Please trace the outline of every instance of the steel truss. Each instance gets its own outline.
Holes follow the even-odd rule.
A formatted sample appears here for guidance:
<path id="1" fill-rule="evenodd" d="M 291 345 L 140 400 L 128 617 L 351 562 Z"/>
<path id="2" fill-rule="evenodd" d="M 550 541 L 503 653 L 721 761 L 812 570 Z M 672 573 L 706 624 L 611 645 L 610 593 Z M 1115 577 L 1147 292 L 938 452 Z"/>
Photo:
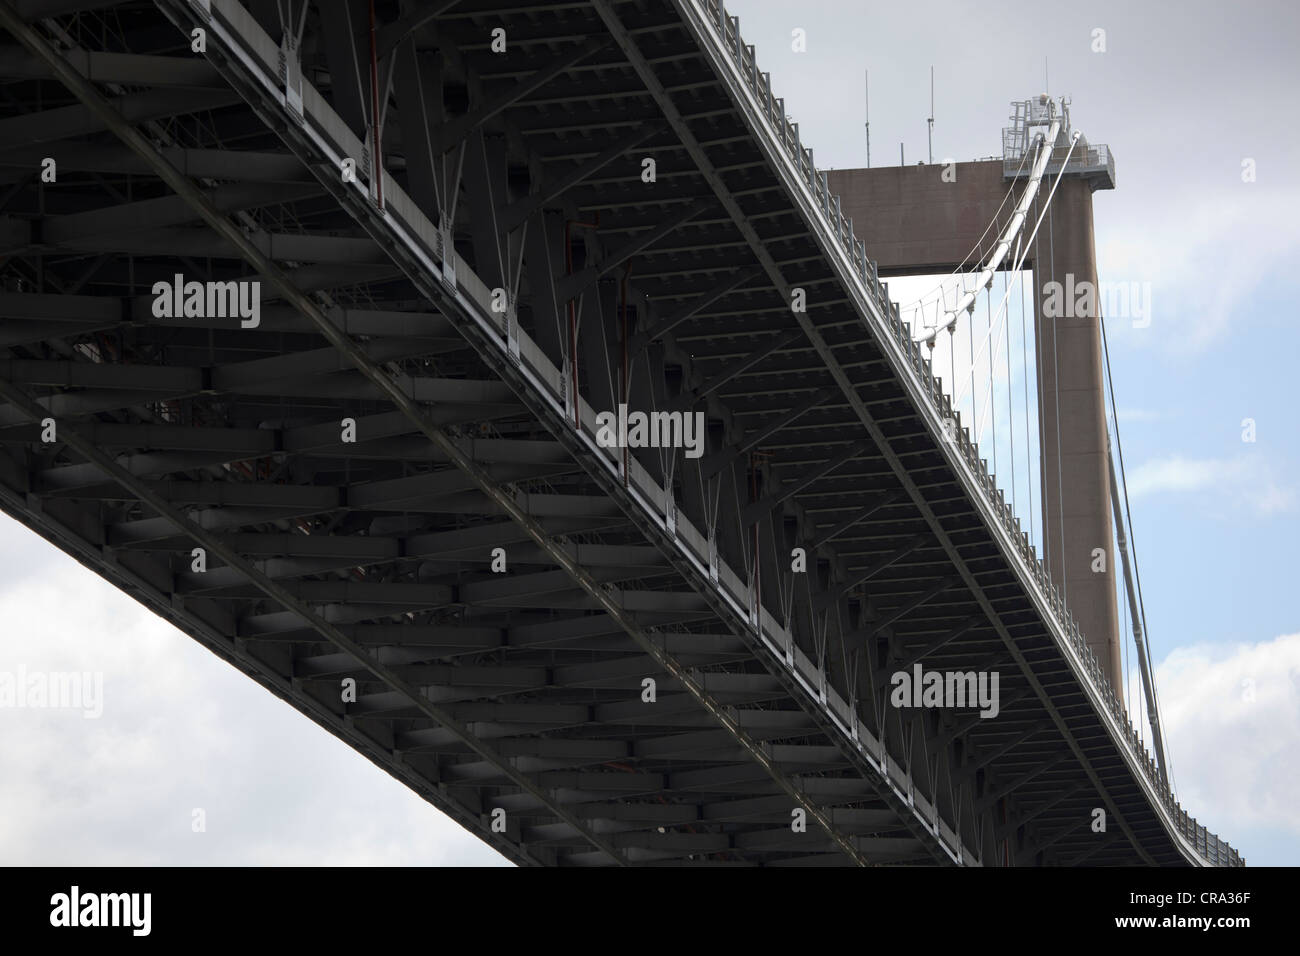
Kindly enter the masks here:
<path id="1" fill-rule="evenodd" d="M 945 441 L 924 364 L 900 340 L 867 257 L 799 164 L 757 100 L 725 44 L 739 32 L 718 7 L 682 0 L 671 6 L 634 2 L 381 4 L 372 33 L 366 4 L 184 0 L 116 4 L 0 0 L 0 21 L 17 45 L 0 50 L 8 102 L 0 122 L 0 239 L 6 259 L 0 318 L 0 505 L 344 740 L 514 861 L 526 864 L 1174 864 L 1236 861 L 1224 843 L 1187 836 L 1071 637 L 962 442 Z M 1000 672 L 1001 713 L 891 707 L 890 676 L 919 664 L 928 670 Z M 179 274 L 207 281 L 261 281 L 261 321 L 154 315 L 151 286 Z M 704 414 L 704 452 L 600 446 L 595 415 L 617 407 Z M 1094 807 L 1107 811 L 1110 833 L 1092 832 Z M 40 181 L 44 158 L 56 159 L 57 183 Z M 193 548 L 206 549 L 208 570 L 191 570 Z M 205 31 L 205 54 L 190 52 L 192 30 Z"/>

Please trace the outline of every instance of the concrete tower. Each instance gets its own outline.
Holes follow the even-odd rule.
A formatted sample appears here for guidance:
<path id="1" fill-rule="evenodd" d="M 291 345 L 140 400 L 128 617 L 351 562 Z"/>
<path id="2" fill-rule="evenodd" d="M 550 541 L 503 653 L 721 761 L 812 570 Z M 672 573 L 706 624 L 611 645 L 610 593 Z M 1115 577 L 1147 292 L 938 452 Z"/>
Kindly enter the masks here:
<path id="1" fill-rule="evenodd" d="M 1058 176 L 1062 178 L 1026 262 L 1034 275 L 1036 357 L 1041 448 L 1042 519 L 1046 532 L 1040 547 L 1053 580 L 1114 687 L 1121 683 L 1115 547 L 1113 536 L 1099 313 L 1054 315 L 1067 289 L 1098 288 L 1091 193 L 1114 187 L 1114 169 L 1108 149 L 1080 140 L 1064 166 L 1070 134 L 1068 112 L 1039 194 L 1039 209 Z M 946 273 L 961 264 L 994 218 L 1029 146 L 1027 125 L 1032 103 L 1015 104 L 1011 127 L 1004 131 L 1004 158 L 977 162 L 828 171 L 829 184 L 883 276 Z M 1032 215 L 1024 231 L 1026 240 L 1036 217 Z M 985 237 L 984 254 L 997 240 Z M 1096 549 L 1104 555 L 1104 570 L 1092 570 L 1101 564 Z M 1018 175 L 1027 176 L 1028 162 Z"/>

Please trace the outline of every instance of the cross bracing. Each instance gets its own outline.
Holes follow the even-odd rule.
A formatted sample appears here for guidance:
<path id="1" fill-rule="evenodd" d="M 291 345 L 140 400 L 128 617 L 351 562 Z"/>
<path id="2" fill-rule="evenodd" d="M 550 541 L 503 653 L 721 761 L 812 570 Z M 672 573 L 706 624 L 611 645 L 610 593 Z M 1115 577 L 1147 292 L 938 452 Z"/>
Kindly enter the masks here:
<path id="1" fill-rule="evenodd" d="M 347 4 L 59 2 L 0 3 L 4 102 L 0 142 L 0 347 L 0 504 L 358 750 L 513 860 L 530 864 L 1205 864 L 1237 859 L 1173 805 L 1069 630 L 968 445 L 944 441 L 920 356 L 906 345 L 850 225 L 842 223 L 731 21 L 713 5 L 622 2 L 382 4 Z M 919 663 L 932 670 L 999 672 L 1000 712 L 892 707 L 889 676 Z M 703 414 L 702 450 L 600 447 L 595 415 L 618 406 Z M 257 326 L 228 315 L 157 316 L 153 286 L 176 277 L 261 284 Z M 1106 809 L 1109 833 L 1092 832 L 1096 807 Z"/>

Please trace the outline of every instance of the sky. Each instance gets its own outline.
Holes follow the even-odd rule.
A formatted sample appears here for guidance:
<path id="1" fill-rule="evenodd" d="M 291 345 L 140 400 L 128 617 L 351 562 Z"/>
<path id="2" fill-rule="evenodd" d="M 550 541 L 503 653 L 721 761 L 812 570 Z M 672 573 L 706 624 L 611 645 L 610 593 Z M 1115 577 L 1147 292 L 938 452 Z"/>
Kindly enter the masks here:
<path id="1" fill-rule="evenodd" d="M 925 157 L 930 65 L 935 66 L 934 156 L 962 161 L 997 155 L 1010 103 L 1044 92 L 1071 96 L 1073 125 L 1115 154 L 1118 188 L 1093 196 L 1100 279 L 1150 288 L 1150 324 L 1113 317 L 1107 327 L 1152 656 L 1176 788 L 1183 806 L 1257 865 L 1294 865 L 1300 862 L 1300 624 L 1292 582 L 1300 524 L 1300 431 L 1291 412 L 1300 329 L 1292 318 L 1300 280 L 1300 192 L 1291 165 L 1300 147 L 1294 104 L 1300 89 L 1300 9 L 1289 3 L 1043 3 L 1028 17 L 1021 3 L 872 4 L 822 1 L 731 0 L 730 9 L 822 168 L 865 166 L 863 70 L 871 70 L 872 164 L 895 164 L 901 140 L 910 163 Z M 508 865 L 501 857 L 352 750 L 22 526 L 0 515 L 0 670 L 102 672 L 102 714 L 87 718 L 77 709 L 3 708 L 0 718 L 0 864 L 323 864 Z M 890 284 L 900 300 L 925 291 L 920 282 Z M 791 30 L 806 31 L 806 51 L 792 51 Z"/>

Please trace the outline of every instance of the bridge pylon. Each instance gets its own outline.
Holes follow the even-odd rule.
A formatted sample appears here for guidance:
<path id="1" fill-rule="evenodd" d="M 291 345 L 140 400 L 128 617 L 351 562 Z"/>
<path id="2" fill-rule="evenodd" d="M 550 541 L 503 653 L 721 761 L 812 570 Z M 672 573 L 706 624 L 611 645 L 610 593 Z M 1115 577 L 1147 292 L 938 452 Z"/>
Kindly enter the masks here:
<path id="1" fill-rule="evenodd" d="M 1035 353 L 1039 431 L 1042 535 L 1040 549 L 1054 582 L 1114 688 L 1122 685 L 1117 587 L 1118 563 L 1112 524 L 1098 282 L 1092 198 L 1094 190 L 1115 188 L 1114 164 L 1109 149 L 1081 138 L 1070 151 L 1072 133 L 1066 104 L 1065 117 L 1048 163 L 1043 186 L 1023 233 L 1027 240 L 1040 211 L 1047 210 L 1023 264 L 1033 272 Z M 985 255 L 998 237 L 986 227 L 997 219 L 1009 186 L 1027 176 L 1029 164 L 1021 162 L 1043 124 L 1045 101 L 1041 97 L 1012 105 L 1011 125 L 1003 131 L 1004 157 L 983 161 L 835 170 L 828 173 L 828 181 L 883 277 L 946 273 L 963 265 L 974 248 Z"/>

